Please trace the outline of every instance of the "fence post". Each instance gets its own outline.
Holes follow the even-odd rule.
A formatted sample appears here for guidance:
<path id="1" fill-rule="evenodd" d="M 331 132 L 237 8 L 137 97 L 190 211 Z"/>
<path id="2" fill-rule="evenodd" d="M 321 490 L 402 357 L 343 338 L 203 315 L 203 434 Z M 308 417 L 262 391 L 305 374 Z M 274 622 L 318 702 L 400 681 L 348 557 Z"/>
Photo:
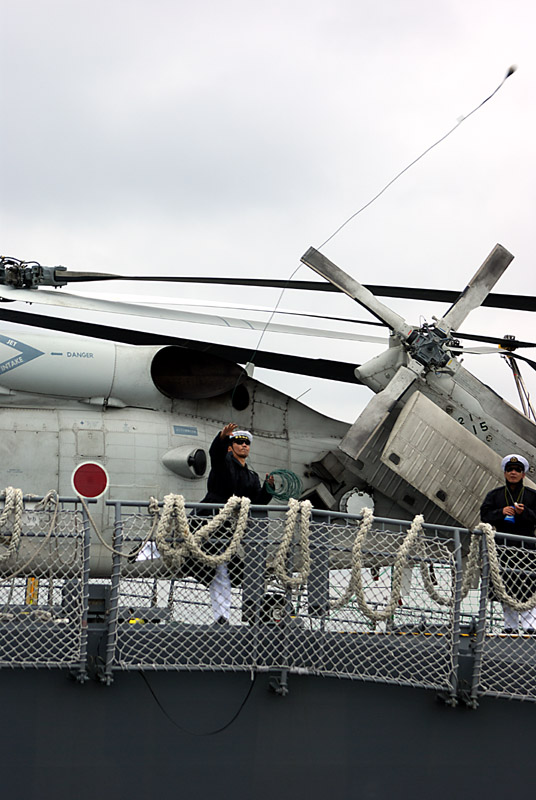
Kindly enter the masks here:
<path id="1" fill-rule="evenodd" d="M 486 624 L 486 612 L 490 573 L 488 551 L 486 537 L 482 534 L 481 543 L 482 563 L 480 597 L 476 639 L 474 647 L 474 657 L 472 681 L 469 705 L 475 709 L 478 705 L 478 693 L 485 636 Z"/>
<path id="2" fill-rule="evenodd" d="M 121 555 L 123 540 L 123 527 L 121 509 L 121 502 L 113 503 L 115 511 L 113 542 L 113 550 L 110 601 L 105 665 L 103 674 L 101 679 L 109 686 L 112 682 L 112 671 L 114 656 L 117 631 L 119 586 L 121 570 Z"/>
<path id="3" fill-rule="evenodd" d="M 461 610 L 461 592 L 463 572 L 460 531 L 459 529 L 454 529 L 455 559 L 455 586 L 453 616 L 452 647 L 452 669 L 450 678 L 451 688 L 451 695 L 450 702 L 453 706 L 457 704 L 457 700 L 459 677 L 460 620 Z"/>
<path id="4" fill-rule="evenodd" d="M 88 628 L 89 583 L 90 571 L 90 524 L 86 509 L 82 506 L 83 527 L 84 531 L 83 550 L 82 603 L 81 630 L 80 655 L 80 661 L 78 673 L 76 677 L 81 683 L 88 679 L 87 668 Z"/>

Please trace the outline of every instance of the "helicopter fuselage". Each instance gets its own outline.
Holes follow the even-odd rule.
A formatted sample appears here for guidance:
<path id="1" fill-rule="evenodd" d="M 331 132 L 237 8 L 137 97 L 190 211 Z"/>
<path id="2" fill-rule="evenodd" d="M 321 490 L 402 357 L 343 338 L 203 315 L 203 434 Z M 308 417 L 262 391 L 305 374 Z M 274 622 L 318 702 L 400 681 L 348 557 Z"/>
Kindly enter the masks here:
<path id="1" fill-rule="evenodd" d="M 0 484 L 22 489 L 25 494 L 43 495 L 52 488 L 63 496 L 74 496 L 73 473 L 86 461 L 102 465 L 108 477 L 106 488 L 91 513 L 106 539 L 110 542 L 113 525 L 113 509 L 106 506 L 106 500 L 148 500 L 152 496 L 161 499 L 168 493 L 183 494 L 189 502 L 199 502 L 206 493 L 209 445 L 218 431 L 230 420 L 254 433 L 250 464 L 262 477 L 276 468 L 290 470 L 299 476 L 305 491 L 319 482 L 308 466 L 325 451 L 336 448 L 348 425 L 329 418 L 250 377 L 212 397 L 174 397 L 163 394 L 157 384 L 184 395 L 184 371 L 192 365 L 180 348 L 165 348 L 145 347 L 136 347 L 89 340 L 35 335 L 1 336 L 3 361 L 0 367 Z M 92 564 L 95 575 L 108 572 L 110 557 L 95 541 Z M 214 391 L 212 376 L 190 376 L 198 396 Z"/>

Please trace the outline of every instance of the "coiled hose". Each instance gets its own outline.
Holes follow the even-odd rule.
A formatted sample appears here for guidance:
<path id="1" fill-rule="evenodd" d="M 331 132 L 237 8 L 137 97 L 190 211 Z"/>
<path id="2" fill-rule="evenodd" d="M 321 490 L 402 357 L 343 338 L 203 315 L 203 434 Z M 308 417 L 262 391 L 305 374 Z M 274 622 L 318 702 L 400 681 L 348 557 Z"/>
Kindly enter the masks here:
<path id="1" fill-rule="evenodd" d="M 303 491 L 303 487 L 301 479 L 292 471 L 284 469 L 276 469 L 270 473 L 274 478 L 274 488 L 266 482 L 266 489 L 275 499 L 285 501 L 291 498 L 298 499 Z"/>

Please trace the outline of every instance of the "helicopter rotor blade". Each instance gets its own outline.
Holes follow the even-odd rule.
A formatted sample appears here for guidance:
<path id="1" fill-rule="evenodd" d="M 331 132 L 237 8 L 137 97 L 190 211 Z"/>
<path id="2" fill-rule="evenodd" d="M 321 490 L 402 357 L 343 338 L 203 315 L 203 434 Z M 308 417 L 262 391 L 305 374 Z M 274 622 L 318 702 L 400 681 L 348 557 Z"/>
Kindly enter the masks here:
<path id="1" fill-rule="evenodd" d="M 399 367 L 394 376 L 384 389 L 373 396 L 346 434 L 339 446 L 341 450 L 354 459 L 356 459 L 363 448 L 369 441 L 394 407 L 402 395 L 413 383 L 423 371 L 422 366 L 413 362 L 414 369 L 403 365 Z"/>
<path id="2" fill-rule="evenodd" d="M 16 289 L 10 286 L 0 286 L 0 301 L 20 301 L 67 307 L 83 308 L 89 310 L 108 312 L 162 319 L 167 319 L 214 325 L 305 336 L 324 336 L 328 338 L 352 340 L 377 344 L 387 344 L 387 338 L 367 336 L 363 334 L 344 333 L 311 328 L 286 326 L 272 322 L 267 323 L 256 320 L 225 317 L 220 314 L 204 314 L 197 312 L 191 312 L 180 306 L 195 305 L 195 303 L 177 303 L 178 308 L 164 308 L 157 303 L 166 303 L 165 298 L 156 300 L 156 305 L 138 304 L 115 299 L 113 301 L 80 294 L 72 294 L 58 290 L 32 289 Z M 499 345 L 510 352 L 521 347 L 536 347 L 535 343 L 526 342 L 518 340 L 461 333 L 456 333 L 456 338 L 484 342 Z M 336 317 L 281 310 L 277 313 L 348 323 L 379 326 L 388 324 L 383 322 Z M 260 307 L 237 306 L 242 310 L 266 312 L 273 310 Z M 219 304 L 219 308 L 233 307 Z"/>
<path id="3" fill-rule="evenodd" d="M 488 343 L 497 346 L 484 352 L 496 352 L 498 346 L 504 350 L 512 351 L 522 348 L 529 348 L 536 347 L 536 343 L 521 341 L 514 338 L 489 336 L 464 333 L 452 332 L 453 336 L 458 339 Z M 380 327 L 386 327 L 386 323 L 376 320 L 365 320 L 352 317 L 342 317 L 324 314 L 319 314 L 289 309 L 277 308 L 277 314 L 284 316 L 294 316 L 353 324 Z M 188 299 L 183 299 L 176 305 L 211 307 L 245 311 L 252 311 L 273 314 L 273 307 L 261 306 L 255 306 L 247 304 L 226 303 Z"/>
<path id="4" fill-rule="evenodd" d="M 499 348 L 495 347 L 487 346 L 481 347 L 450 347 L 451 352 L 455 355 L 481 355 L 499 353 L 501 352 Z"/>
<path id="5" fill-rule="evenodd" d="M 509 351 L 502 347 L 483 346 L 481 347 L 452 347 L 450 351 L 456 355 L 471 355 L 494 354 L 498 354 L 502 356 L 510 356 L 525 361 L 531 365 L 536 363 L 525 357 Z"/>
<path id="6" fill-rule="evenodd" d="M 457 300 L 436 324 L 436 328 L 448 335 L 452 329 L 457 329 L 464 321 L 470 312 L 480 306 L 498 280 L 503 274 L 513 259 L 513 255 L 501 245 L 497 244 L 479 269 L 475 274 Z"/>
<path id="7" fill-rule="evenodd" d="M 73 277 L 74 273 L 67 271 L 60 276 L 68 282 L 99 281 L 103 280 L 168 282 L 207 285 L 222 285 L 324 292 L 341 292 L 339 288 L 332 284 L 314 281 L 275 279 L 210 277 L 202 276 L 138 276 L 108 275 L 96 273 L 80 273 L 89 277 Z M 460 292 L 449 290 L 367 284 L 362 285 L 376 296 L 454 304 L 460 296 Z M 515 295 L 500 293 L 490 293 L 482 302 L 483 306 L 513 310 L 536 311 L 536 296 Z"/>
<path id="8" fill-rule="evenodd" d="M 108 273 L 87 273 L 67 271 L 61 273 L 61 280 L 68 282 L 88 282 L 112 280 L 119 281 L 180 283 L 206 285 L 222 285 L 324 292 L 340 292 L 340 289 L 332 284 L 314 281 L 276 279 L 193 276 L 158 276 L 120 275 Z M 376 296 L 454 304 L 460 296 L 460 292 L 449 290 L 367 284 L 362 285 Z M 513 310 L 536 311 L 536 296 L 514 295 L 499 293 L 490 293 L 482 302 L 483 306 Z"/>
<path id="9" fill-rule="evenodd" d="M 208 314 L 158 306 L 150 306 L 71 294 L 64 292 L 41 290 L 17 289 L 7 286 L 0 286 L 0 297 L 10 300 L 72 308 L 101 312 L 186 322 L 234 328 L 304 336 L 315 336 L 387 345 L 387 338 L 370 336 L 347 332 L 333 331 L 245 319 Z"/>
<path id="10" fill-rule="evenodd" d="M 369 290 L 342 270 L 318 251 L 312 247 L 302 256 L 301 261 L 336 286 L 350 297 L 363 306 L 374 316 L 396 332 L 402 334 L 407 337 L 412 330 L 402 317 L 379 301 Z"/>
<path id="11" fill-rule="evenodd" d="M 356 364 L 324 359 L 311 358 L 261 350 L 253 351 L 249 348 L 207 342 L 148 332 L 110 326 L 83 321 L 79 319 L 67 319 L 17 311 L 0 304 L 0 319 L 14 324 L 40 328 L 138 346 L 176 346 L 211 353 L 240 364 L 245 364 L 253 360 L 257 367 L 276 371 L 325 379 L 352 384 L 362 384 L 355 374 Z"/>
<path id="12" fill-rule="evenodd" d="M 7 256 L 0 256 L 0 284 L 8 285 L 16 288 L 34 288 L 48 286 L 59 287 L 68 283 L 106 281 L 187 283 L 205 285 L 213 284 L 330 292 L 340 292 L 340 288 L 330 283 L 310 281 L 271 279 L 164 275 L 141 275 L 78 271 L 70 271 L 64 266 L 44 267 L 35 261 L 25 261 Z M 363 284 L 376 296 L 450 303 L 454 305 L 460 297 L 460 293 L 447 290 Z M 513 310 L 536 311 L 536 297 L 519 295 L 495 294 L 491 293 L 482 300 L 482 305 Z"/>
<path id="13" fill-rule="evenodd" d="M 186 308 L 195 307 L 211 307 L 221 309 L 259 312 L 269 314 L 274 314 L 273 307 L 199 300 L 183 298 L 177 302 L 166 299 L 150 299 L 145 296 L 145 303 L 164 303 Z M 536 347 L 536 343 L 518 340 L 514 338 L 488 336 L 465 333 L 451 332 L 458 339 L 480 342 L 485 342 L 497 346 L 484 350 L 471 350 L 471 352 L 497 352 L 497 348 L 509 351 L 514 351 L 520 348 L 531 348 Z M 325 314 L 319 314 L 285 308 L 278 308 L 276 314 L 283 316 L 293 316 L 316 319 L 321 319 L 332 322 L 341 322 L 356 325 L 362 325 L 378 327 L 387 327 L 384 322 L 376 320 L 365 320 L 352 317 L 342 317 Z M 133 296 L 122 296 L 127 300 Z M 466 352 L 470 352 L 465 348 L 460 348 Z"/>
<path id="14" fill-rule="evenodd" d="M 531 348 L 536 347 L 536 343 L 521 341 L 514 338 L 510 339 L 503 337 L 502 338 L 489 336 L 463 333 L 456 332 L 452 334 L 458 339 L 470 341 L 483 342 L 496 345 L 504 351 L 513 351 L 522 348 Z"/>
<path id="15" fill-rule="evenodd" d="M 173 298 L 162 296 L 152 296 L 144 295 L 144 305 L 172 307 L 187 311 L 197 307 L 218 309 L 218 312 L 231 310 L 233 311 L 263 313 L 273 316 L 274 310 L 272 306 L 262 306 L 230 302 L 214 301 L 189 298 Z M 364 325 L 378 327 L 387 327 L 385 323 L 377 320 L 365 320 L 352 317 L 342 317 L 325 314 L 312 313 L 301 310 L 277 308 L 277 316 L 288 316 L 301 317 L 305 319 L 317 319 L 332 322 L 341 322 L 356 325 Z M 509 351 L 513 351 L 522 348 L 536 347 L 536 343 L 526 342 L 506 337 L 495 337 L 457 332 L 453 334 L 457 339 L 488 343 Z M 110 297 L 119 301 L 136 303 L 140 295 L 122 294 Z M 388 339 L 381 339 L 369 339 L 375 343 L 386 343 Z M 362 337 L 355 337 L 359 341 L 370 341 Z M 490 348 L 484 352 L 495 352 L 497 348 Z M 295 331 L 286 331 L 293 334 Z M 464 348 L 465 352 L 469 351 Z"/>

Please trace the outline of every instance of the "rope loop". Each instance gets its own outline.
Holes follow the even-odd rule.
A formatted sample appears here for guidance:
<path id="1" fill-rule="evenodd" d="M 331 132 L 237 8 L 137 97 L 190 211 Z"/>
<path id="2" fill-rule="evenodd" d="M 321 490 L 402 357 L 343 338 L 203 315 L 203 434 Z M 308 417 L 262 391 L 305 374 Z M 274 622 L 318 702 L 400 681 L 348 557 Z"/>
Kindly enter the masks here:
<path id="1" fill-rule="evenodd" d="M 282 584 L 284 588 L 297 589 L 304 585 L 308 579 L 311 567 L 309 533 L 312 504 L 309 500 L 301 501 L 289 499 L 289 508 L 286 514 L 285 527 L 283 536 L 274 558 L 273 567 L 277 580 Z M 296 575 L 289 575 L 286 569 L 286 563 L 298 522 L 299 522 L 298 541 L 302 559 L 301 571 Z"/>
<path id="2" fill-rule="evenodd" d="M 335 601 L 331 605 L 332 610 L 343 607 L 354 597 L 361 612 L 370 620 L 376 622 L 385 621 L 391 617 L 398 605 L 401 595 L 404 568 L 407 564 L 410 552 L 422 533 L 424 520 L 423 515 L 416 515 L 396 555 L 393 567 L 391 593 L 389 600 L 382 611 L 376 611 L 370 607 L 366 601 L 362 578 L 363 563 L 362 558 L 362 550 L 372 526 L 373 516 L 372 510 L 368 508 L 362 508 L 362 519 L 359 525 L 355 539 L 352 554 L 352 567 L 348 586 L 342 597 Z"/>
<path id="3" fill-rule="evenodd" d="M 22 531 L 22 516 L 24 507 L 22 490 L 10 486 L 5 488 L 0 497 L 5 499 L 4 508 L 0 516 L 0 529 L 5 527 L 11 519 L 13 521 L 11 533 L 1 537 L 0 544 L 7 545 L 6 551 L 0 554 L 0 562 L 4 562 L 8 560 L 17 553 L 20 546 Z"/>
<path id="4" fill-rule="evenodd" d="M 8 547 L 5 553 L 0 554 L 0 564 L 18 553 L 22 537 L 22 517 L 24 510 L 23 490 L 8 487 L 0 494 L 0 498 L 5 498 L 4 510 L 0 516 L 0 528 L 6 525 L 11 515 L 13 515 L 13 526 L 11 536 L 1 537 L 0 543 L 4 544 L 6 539 L 10 539 Z M 55 529 L 59 510 L 59 494 L 54 490 L 49 490 L 46 494 L 35 506 L 36 511 L 52 511 L 51 521 L 47 533 L 39 545 L 26 562 L 8 576 L 4 576 L 3 580 L 11 580 L 21 574 L 38 556 L 50 540 Z"/>
<path id="5" fill-rule="evenodd" d="M 518 600 L 507 593 L 501 574 L 501 570 L 495 537 L 495 529 L 488 523 L 481 523 L 476 527 L 483 533 L 486 538 L 490 570 L 490 575 L 494 593 L 498 601 L 502 603 L 518 613 L 532 609 L 536 606 L 536 592 L 531 595 L 527 600 L 523 601 Z"/>
<path id="6" fill-rule="evenodd" d="M 206 565 L 214 567 L 227 562 L 236 554 L 247 531 L 248 518 L 251 502 L 249 498 L 233 496 L 228 500 L 223 508 L 205 524 L 192 533 L 186 512 L 184 497 L 180 495 L 169 494 L 164 497 L 163 507 L 155 533 L 155 543 L 165 565 L 169 568 L 179 571 L 187 555 L 192 555 Z M 228 522 L 232 535 L 229 543 L 223 552 L 217 555 L 212 555 L 203 550 L 201 546 L 202 541 L 221 529 Z"/>
<path id="7" fill-rule="evenodd" d="M 461 593 L 461 599 L 464 600 L 473 586 L 475 580 L 479 574 L 481 567 L 481 537 L 476 534 L 471 534 L 470 547 L 465 569 L 462 576 Z"/>

